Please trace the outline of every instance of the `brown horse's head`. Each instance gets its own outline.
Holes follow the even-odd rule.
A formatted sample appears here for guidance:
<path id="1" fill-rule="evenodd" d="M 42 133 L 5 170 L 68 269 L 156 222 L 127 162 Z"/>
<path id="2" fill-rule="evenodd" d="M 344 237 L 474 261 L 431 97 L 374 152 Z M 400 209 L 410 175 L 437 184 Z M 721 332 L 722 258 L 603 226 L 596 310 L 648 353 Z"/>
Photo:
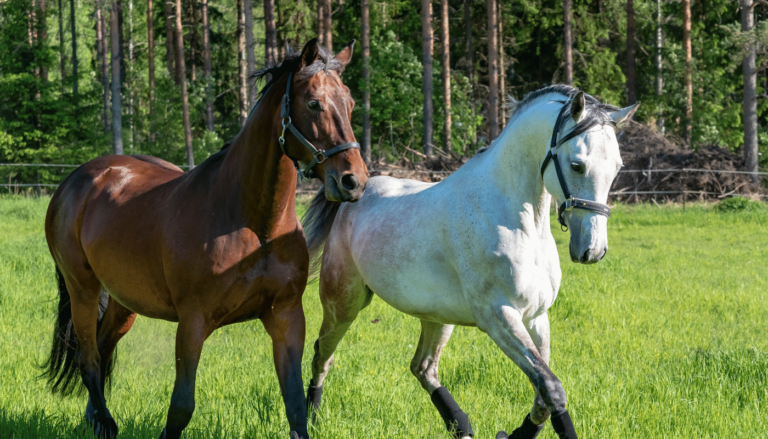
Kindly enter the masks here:
<path id="1" fill-rule="evenodd" d="M 290 113 L 291 123 L 316 149 L 324 151 L 356 141 L 351 124 L 351 115 L 355 104 L 348 89 L 343 83 L 340 76 L 353 55 L 354 39 L 335 56 L 313 39 L 307 43 L 301 52 L 291 55 L 279 66 L 262 70 L 260 74 L 272 73 L 274 84 L 281 83 L 276 89 L 282 92 L 288 84 L 289 73 L 293 73 L 290 86 Z M 358 201 L 362 195 L 368 179 L 368 171 L 358 148 L 351 148 L 332 155 L 312 168 L 311 174 L 324 182 L 326 199 L 333 201 Z M 312 153 L 290 130 L 285 130 L 284 151 L 290 158 L 299 162 L 303 168 L 314 160 Z M 282 116 L 278 110 L 277 118 Z"/>

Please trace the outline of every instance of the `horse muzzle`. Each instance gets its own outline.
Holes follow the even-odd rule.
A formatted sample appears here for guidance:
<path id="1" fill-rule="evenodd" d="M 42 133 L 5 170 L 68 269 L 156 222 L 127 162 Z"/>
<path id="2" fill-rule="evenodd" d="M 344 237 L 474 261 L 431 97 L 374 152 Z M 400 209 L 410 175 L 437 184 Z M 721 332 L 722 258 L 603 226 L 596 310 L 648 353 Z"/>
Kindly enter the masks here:
<path id="1" fill-rule="evenodd" d="M 340 176 L 333 173 L 327 174 L 325 186 L 326 198 L 331 201 L 340 202 L 357 202 L 362 196 L 365 189 L 366 183 L 361 181 L 354 173 L 348 172 Z"/>

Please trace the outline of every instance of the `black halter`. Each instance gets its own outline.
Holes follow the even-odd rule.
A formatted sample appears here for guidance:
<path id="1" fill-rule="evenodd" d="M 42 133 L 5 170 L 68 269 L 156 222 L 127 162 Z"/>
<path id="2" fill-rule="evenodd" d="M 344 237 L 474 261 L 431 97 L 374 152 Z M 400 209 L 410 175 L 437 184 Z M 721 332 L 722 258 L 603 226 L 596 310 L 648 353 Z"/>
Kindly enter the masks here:
<path id="1" fill-rule="evenodd" d="M 312 171 L 314 166 L 325 161 L 328 157 L 348 149 L 360 148 L 360 144 L 356 142 L 352 142 L 336 146 L 327 150 L 322 150 L 318 149 L 307 140 L 292 123 L 290 116 L 290 94 L 293 72 L 290 72 L 288 77 L 286 91 L 281 103 L 281 121 L 283 129 L 279 139 L 279 143 L 284 154 L 292 160 L 299 174 L 303 178 L 311 178 L 316 176 Z M 286 128 L 288 128 L 301 143 L 309 150 L 313 157 L 313 159 L 302 171 L 298 161 L 290 156 L 284 149 Z"/>
<path id="2" fill-rule="evenodd" d="M 557 155 L 557 148 L 559 144 L 557 140 L 563 117 L 573 98 L 570 98 L 562 108 L 558 115 L 551 139 L 550 148 L 541 167 L 541 171 L 542 179 L 547 166 L 550 161 L 554 162 L 557 175 L 565 200 L 558 208 L 558 221 L 561 226 L 561 230 L 567 231 L 568 229 L 563 216 L 565 212 L 575 208 L 586 210 L 598 214 L 609 217 L 611 211 L 610 207 L 604 204 L 589 200 L 573 197 L 569 192 Z"/>

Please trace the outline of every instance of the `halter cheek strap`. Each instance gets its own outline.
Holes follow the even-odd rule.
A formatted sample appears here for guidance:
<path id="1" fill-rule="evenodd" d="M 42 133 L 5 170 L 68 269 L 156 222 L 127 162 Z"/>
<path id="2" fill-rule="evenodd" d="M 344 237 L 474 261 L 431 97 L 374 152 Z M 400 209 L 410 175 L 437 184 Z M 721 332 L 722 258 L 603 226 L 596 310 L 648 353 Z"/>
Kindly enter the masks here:
<path id="1" fill-rule="evenodd" d="M 352 142 L 336 146 L 326 150 L 321 150 L 317 148 L 303 136 L 297 128 L 292 123 L 290 116 L 290 91 L 294 72 L 290 72 L 288 78 L 286 91 L 281 103 L 281 114 L 282 132 L 278 140 L 284 154 L 292 160 L 299 174 L 303 178 L 311 178 L 317 176 L 311 171 L 317 164 L 322 163 L 329 157 L 333 155 L 349 149 L 360 148 L 360 144 L 356 142 Z M 285 142 L 285 134 L 286 128 L 309 150 L 314 159 L 302 170 L 298 161 L 290 156 L 286 151 L 284 146 Z"/>
<path id="2" fill-rule="evenodd" d="M 565 212 L 575 208 L 585 210 L 608 217 L 610 216 L 611 209 L 607 205 L 594 201 L 573 197 L 569 192 L 565 178 L 557 156 L 558 136 L 561 127 L 563 116 L 573 98 L 570 98 L 561 109 L 558 115 L 550 142 L 550 149 L 547 154 L 541 167 L 541 171 L 542 179 L 547 166 L 551 160 L 554 164 L 557 175 L 565 200 L 558 208 L 558 221 L 561 226 L 561 230 L 567 231 L 568 227 L 563 216 Z"/>

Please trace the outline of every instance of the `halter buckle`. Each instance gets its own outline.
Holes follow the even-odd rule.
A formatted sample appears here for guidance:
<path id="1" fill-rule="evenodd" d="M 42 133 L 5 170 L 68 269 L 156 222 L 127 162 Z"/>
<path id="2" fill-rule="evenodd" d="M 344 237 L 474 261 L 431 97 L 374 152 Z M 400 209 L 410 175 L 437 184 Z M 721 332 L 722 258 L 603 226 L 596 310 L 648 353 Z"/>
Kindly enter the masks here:
<path id="1" fill-rule="evenodd" d="M 281 119 L 282 127 L 282 131 L 280 137 L 278 139 L 282 149 L 285 143 L 285 137 L 284 137 L 287 126 L 291 124 L 291 120 L 290 116 L 286 116 L 288 117 L 284 117 Z M 286 121 L 287 118 L 287 123 Z"/>
<path id="2" fill-rule="evenodd" d="M 572 197 L 567 199 L 566 199 L 564 203 L 564 207 L 563 211 L 569 211 L 573 209 L 574 207 L 574 201 Z"/>
<path id="3" fill-rule="evenodd" d="M 317 151 L 313 153 L 314 158 L 317 162 L 317 164 L 323 163 L 327 158 L 323 151 L 319 150 L 317 150 Z"/>

